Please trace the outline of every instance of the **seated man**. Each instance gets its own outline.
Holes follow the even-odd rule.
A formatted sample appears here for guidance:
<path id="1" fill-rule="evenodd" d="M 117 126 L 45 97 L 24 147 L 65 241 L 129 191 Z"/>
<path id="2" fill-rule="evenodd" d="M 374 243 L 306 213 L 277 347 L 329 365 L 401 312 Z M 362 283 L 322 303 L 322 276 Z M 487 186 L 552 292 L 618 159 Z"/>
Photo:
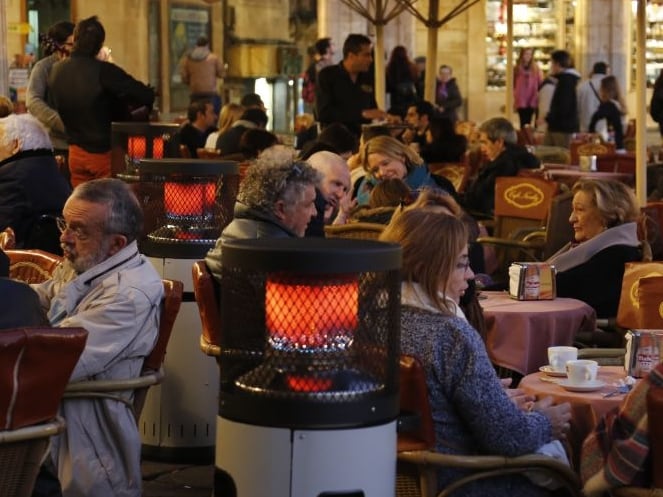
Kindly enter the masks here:
<path id="1" fill-rule="evenodd" d="M 583 492 L 587 497 L 596 497 L 604 495 L 610 490 L 618 487 L 630 485 L 641 487 L 647 487 L 651 485 L 650 445 L 646 398 L 650 388 L 663 388 L 663 364 L 658 364 L 647 376 L 638 382 L 619 408 L 607 414 L 601 421 L 593 433 L 589 435 L 583 444 L 581 462 L 581 474 L 584 485 Z"/>
<path id="2" fill-rule="evenodd" d="M 204 148 L 208 136 L 213 130 L 218 117 L 214 110 L 212 100 L 196 100 L 189 105 L 187 115 L 188 121 L 183 124 L 179 131 L 180 144 L 187 145 L 191 158 L 197 158 L 197 148 Z"/>
<path id="3" fill-rule="evenodd" d="M 46 130 L 36 118 L 29 114 L 12 114 L 0 120 L 0 230 L 4 230 L 7 226 L 11 226 L 16 233 L 17 248 L 38 248 L 55 253 L 59 252 L 58 234 L 54 226 L 52 234 L 37 233 L 37 223 L 40 216 L 46 214 L 59 215 L 71 190 L 67 182 L 60 172 L 53 154 L 51 142 Z"/>
<path id="4" fill-rule="evenodd" d="M 415 144 L 414 147 L 418 153 L 426 146 L 426 134 L 429 128 L 430 123 L 435 114 L 435 110 L 432 104 L 428 101 L 422 100 L 407 108 L 406 121 L 410 127 L 402 134 L 402 139 L 405 143 L 410 145 Z"/>
<path id="5" fill-rule="evenodd" d="M 241 152 L 239 144 L 241 138 L 246 130 L 256 128 L 261 129 L 265 129 L 268 121 L 268 117 L 264 110 L 257 108 L 248 108 L 241 116 L 239 120 L 235 121 L 232 125 L 230 129 L 219 135 L 216 145 L 216 149 L 220 151 L 223 156 L 227 156 Z"/>
<path id="6" fill-rule="evenodd" d="M 142 230 L 143 214 L 140 204 L 128 185 L 118 179 L 100 179 L 83 183 L 76 188 L 65 204 L 62 218 L 58 222 L 64 254 L 63 264 L 55 270 L 52 279 L 34 286 L 52 325 L 62 327 L 84 327 L 89 333 L 85 348 L 69 381 L 125 379 L 139 376 L 144 358 L 153 349 L 158 333 L 160 303 L 163 295 L 163 285 L 160 277 L 146 258 L 139 253 L 136 240 Z M 71 399 L 62 401 L 61 412 L 67 423 L 67 431 L 52 440 L 51 453 L 65 497 L 141 497 L 140 441 L 133 413 L 125 403 L 109 399 Z M 125 392 L 124 397 L 131 403 L 133 393 Z"/>
<path id="7" fill-rule="evenodd" d="M 321 151 L 314 154 L 306 161 L 320 173 L 322 178 L 319 186 L 316 190 L 316 203 L 317 216 L 310 222 L 306 232 L 306 236 L 325 237 L 324 226 L 328 224 L 345 224 L 354 204 L 350 193 L 350 172 L 346 162 L 340 155 L 327 151 Z"/>
<path id="8" fill-rule="evenodd" d="M 482 153 L 488 161 L 482 168 L 477 177 L 468 187 L 463 199 L 463 206 L 474 214 L 479 214 L 484 217 L 492 217 L 494 210 L 494 202 L 495 178 L 500 177 L 516 176 L 519 170 L 525 168 L 538 168 L 540 161 L 524 147 L 517 145 L 517 134 L 511 122 L 504 118 L 491 118 L 481 125 L 479 131 L 479 139 Z"/>
<path id="9" fill-rule="evenodd" d="M 208 252 L 205 260 L 211 272 L 218 281 L 221 277 L 221 259 L 222 243 L 227 240 L 238 239 L 303 237 L 310 221 L 317 213 L 315 205 L 316 187 L 319 182 L 319 174 L 308 163 L 294 160 L 294 151 L 278 145 L 264 151 L 248 169 L 246 176 L 241 184 L 234 210 L 234 219 L 223 231 L 214 248 Z"/>

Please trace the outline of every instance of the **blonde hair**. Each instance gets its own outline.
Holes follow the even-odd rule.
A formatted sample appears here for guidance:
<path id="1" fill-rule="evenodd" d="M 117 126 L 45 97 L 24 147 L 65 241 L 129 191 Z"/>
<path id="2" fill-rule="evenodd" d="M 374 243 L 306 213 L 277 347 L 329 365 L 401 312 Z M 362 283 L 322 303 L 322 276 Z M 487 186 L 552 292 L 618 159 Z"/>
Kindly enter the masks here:
<path id="1" fill-rule="evenodd" d="M 634 192 L 631 188 L 618 181 L 599 179 L 580 179 L 573 186 L 572 191 L 574 194 L 580 191 L 587 193 L 590 197 L 593 205 L 596 207 L 603 222 L 608 229 L 628 222 L 633 222 L 637 221 L 640 215 L 638 202 Z"/>
<path id="2" fill-rule="evenodd" d="M 220 113 L 218 122 L 219 134 L 221 134 L 228 130 L 232 125 L 232 124 L 240 118 L 244 111 L 244 107 L 238 104 L 234 103 L 228 103 L 222 107 Z"/>
<path id="3" fill-rule="evenodd" d="M 411 148 L 391 136 L 376 136 L 364 143 L 360 152 L 360 160 L 363 167 L 366 171 L 370 173 L 368 165 L 368 159 L 369 155 L 376 153 L 382 154 L 392 159 L 402 160 L 409 174 L 412 169 L 423 164 L 423 159 Z"/>
<path id="4" fill-rule="evenodd" d="M 381 241 L 393 242 L 401 244 L 403 254 L 401 274 L 404 281 L 419 284 L 433 304 L 443 313 L 453 316 L 454 310 L 450 308 L 446 301 L 445 287 L 456 267 L 456 263 L 467 243 L 468 234 L 464 223 L 456 217 L 440 211 L 425 208 L 407 210 L 394 217 L 379 237 Z"/>

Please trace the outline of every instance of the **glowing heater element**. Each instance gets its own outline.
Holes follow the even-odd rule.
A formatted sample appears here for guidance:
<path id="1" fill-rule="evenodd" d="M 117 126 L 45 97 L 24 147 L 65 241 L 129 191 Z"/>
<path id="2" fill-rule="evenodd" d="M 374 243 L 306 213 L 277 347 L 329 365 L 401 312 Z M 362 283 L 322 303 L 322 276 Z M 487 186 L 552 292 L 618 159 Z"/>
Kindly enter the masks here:
<path id="1" fill-rule="evenodd" d="M 137 161 L 146 157 L 147 153 L 146 136 L 129 136 L 127 144 L 127 154 L 132 160 Z M 162 159 L 164 155 L 164 139 L 160 136 L 153 138 L 152 144 L 152 158 L 158 159 Z"/>
<path id="2" fill-rule="evenodd" d="M 164 185 L 164 205 L 167 214 L 172 217 L 189 217 L 202 219 L 206 216 L 211 215 L 216 195 L 216 186 L 214 182 L 200 183 L 188 183 L 166 182 Z"/>
<path id="3" fill-rule="evenodd" d="M 358 322 L 358 310 L 359 292 L 357 275 L 335 275 L 331 277 L 322 275 L 305 275 L 293 276 L 274 275 L 267 278 L 265 308 L 267 328 L 273 345 L 278 348 L 294 350 L 341 350 L 346 348 L 352 341 Z"/>

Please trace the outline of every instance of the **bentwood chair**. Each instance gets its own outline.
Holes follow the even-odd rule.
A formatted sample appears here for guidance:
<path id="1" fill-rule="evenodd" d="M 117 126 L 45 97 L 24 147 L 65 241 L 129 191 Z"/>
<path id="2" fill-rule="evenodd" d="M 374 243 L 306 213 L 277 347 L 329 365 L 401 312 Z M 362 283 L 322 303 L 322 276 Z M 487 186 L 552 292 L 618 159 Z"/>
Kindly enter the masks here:
<path id="1" fill-rule="evenodd" d="M 145 358 L 140 376 L 136 378 L 120 380 L 94 380 L 69 383 L 66 388 L 63 398 L 100 398 L 110 399 L 125 403 L 131 408 L 137 423 L 139 419 L 149 387 L 161 383 L 164 377 L 164 373 L 162 367 L 173 326 L 181 305 L 183 294 L 183 285 L 182 281 L 163 279 L 164 293 L 161 306 L 160 321 L 157 340 L 151 352 Z M 133 390 L 133 400 L 127 400 L 127 396 L 121 394 Z"/>
<path id="2" fill-rule="evenodd" d="M 383 224 L 366 222 L 351 222 L 340 225 L 328 225 L 324 228 L 326 238 L 333 238 L 370 239 L 374 240 L 378 239 L 385 227 Z"/>
<path id="3" fill-rule="evenodd" d="M 220 355 L 220 342 L 219 338 L 220 328 L 219 300 L 217 294 L 216 283 L 205 262 L 203 260 L 194 262 L 192 269 L 192 275 L 195 298 L 197 303 L 202 326 L 202 333 L 200 337 L 200 346 L 202 351 L 207 355 L 217 357 Z"/>
<path id="4" fill-rule="evenodd" d="M 454 455 L 439 453 L 434 450 L 435 440 L 434 426 L 428 396 L 425 372 L 418 360 L 410 356 L 402 355 L 400 361 L 400 402 L 401 416 L 409 413 L 409 419 L 416 419 L 413 426 L 401 425 L 398 436 L 397 453 L 397 474 L 396 497 L 446 497 L 452 495 L 461 495 L 453 493 L 468 483 L 481 479 L 536 470 L 547 474 L 568 491 L 569 496 L 582 496 L 578 477 L 571 468 L 550 457 L 535 455 L 513 457 L 481 455 L 477 456 Z M 439 469 L 452 467 L 467 469 L 468 473 L 437 494 L 436 473 Z"/>
<path id="5" fill-rule="evenodd" d="M 10 260 L 9 277 L 29 284 L 34 283 L 40 283 L 51 278 L 53 272 L 62 261 L 60 256 L 36 249 L 24 250 L 15 249 L 5 251 Z"/>
<path id="6" fill-rule="evenodd" d="M 0 496 L 27 497 L 31 495 L 38 472 L 49 445 L 50 437 L 63 431 L 65 427 L 64 420 L 56 416 L 65 386 L 85 346 L 87 332 L 82 328 L 61 328 L 38 327 L 7 329 L 0 332 L 0 469 Z"/>

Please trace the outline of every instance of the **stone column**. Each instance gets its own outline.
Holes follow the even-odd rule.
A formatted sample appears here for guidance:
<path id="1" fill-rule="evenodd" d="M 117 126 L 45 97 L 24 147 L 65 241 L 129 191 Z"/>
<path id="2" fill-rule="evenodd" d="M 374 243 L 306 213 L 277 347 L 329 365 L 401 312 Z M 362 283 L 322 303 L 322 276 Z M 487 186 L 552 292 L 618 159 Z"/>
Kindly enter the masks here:
<path id="1" fill-rule="evenodd" d="M 0 51 L 0 95 L 9 96 L 8 73 L 9 64 L 7 50 L 6 51 L 7 43 L 7 23 L 6 4 L 4 1 L 0 3 L 0 47 L 5 47 L 5 49 Z"/>

